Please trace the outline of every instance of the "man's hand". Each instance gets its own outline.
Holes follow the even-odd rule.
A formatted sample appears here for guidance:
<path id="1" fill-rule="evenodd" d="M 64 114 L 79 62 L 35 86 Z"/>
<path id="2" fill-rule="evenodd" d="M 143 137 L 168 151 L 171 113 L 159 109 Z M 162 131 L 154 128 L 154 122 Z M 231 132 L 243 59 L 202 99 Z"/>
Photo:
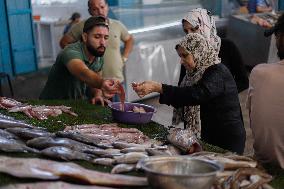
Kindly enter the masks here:
<path id="1" fill-rule="evenodd" d="M 154 81 L 143 81 L 145 82 L 137 83 L 132 83 L 132 87 L 133 89 L 137 94 L 140 98 L 141 98 L 148 94 L 155 92 L 162 93 L 162 84 Z"/>
<path id="2" fill-rule="evenodd" d="M 108 105 L 110 102 L 108 99 L 104 98 L 102 91 L 99 89 L 95 89 L 95 96 L 91 99 L 91 103 L 94 104 L 102 104 L 100 105 L 104 106 L 106 102 Z"/>
<path id="3" fill-rule="evenodd" d="M 112 79 L 105 79 L 103 82 L 101 89 L 102 91 L 103 96 L 108 99 L 112 98 L 116 93 L 120 93 L 119 86 L 120 82 L 118 80 Z"/>

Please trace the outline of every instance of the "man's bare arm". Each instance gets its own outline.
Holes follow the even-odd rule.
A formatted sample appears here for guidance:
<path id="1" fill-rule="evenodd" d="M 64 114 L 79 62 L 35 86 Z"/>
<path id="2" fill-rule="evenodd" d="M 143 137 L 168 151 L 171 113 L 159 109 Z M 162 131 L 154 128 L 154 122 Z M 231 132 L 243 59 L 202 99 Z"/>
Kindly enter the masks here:
<path id="1" fill-rule="evenodd" d="M 93 88 L 97 88 L 99 89 L 102 87 L 103 81 L 102 77 L 97 73 L 89 69 L 82 60 L 78 59 L 72 59 L 67 65 L 67 69 L 68 69 L 70 73 L 80 80 L 85 83 L 89 86 Z"/>

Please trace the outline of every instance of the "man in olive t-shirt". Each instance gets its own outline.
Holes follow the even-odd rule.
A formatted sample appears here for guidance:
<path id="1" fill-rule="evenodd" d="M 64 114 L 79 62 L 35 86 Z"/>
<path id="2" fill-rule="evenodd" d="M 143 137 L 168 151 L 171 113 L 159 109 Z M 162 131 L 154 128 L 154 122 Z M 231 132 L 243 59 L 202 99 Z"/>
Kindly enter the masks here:
<path id="1" fill-rule="evenodd" d="M 120 82 L 124 82 L 124 78 L 123 71 L 124 64 L 127 60 L 130 53 L 132 49 L 134 41 L 132 35 L 128 31 L 126 27 L 119 21 L 114 19 L 109 19 L 109 39 L 107 47 L 104 56 L 104 63 L 102 72 L 103 78 L 117 78 Z M 63 49 L 67 44 L 73 43 L 79 40 L 81 36 L 83 28 L 84 20 L 71 28 L 68 33 L 64 35 L 60 41 L 60 45 Z M 95 16 L 101 15 L 102 16 L 107 17 L 109 9 L 108 5 L 106 0 L 88 0 L 88 6 L 90 15 Z M 123 41 L 123 49 L 120 53 L 120 45 Z"/>
<path id="2" fill-rule="evenodd" d="M 108 22 L 106 18 L 101 16 L 97 17 L 92 17 L 87 20 L 84 25 L 82 37 L 82 40 L 68 46 L 64 50 L 60 52 L 49 74 L 48 80 L 40 96 L 40 99 L 86 99 L 86 87 L 94 88 L 94 97 L 92 100 L 93 104 L 99 101 L 103 104 L 105 98 L 111 98 L 114 94 L 118 92 L 118 82 L 113 80 L 103 80 L 99 73 L 101 71 L 103 64 L 103 59 L 102 57 L 105 51 L 107 41 L 109 36 Z"/>

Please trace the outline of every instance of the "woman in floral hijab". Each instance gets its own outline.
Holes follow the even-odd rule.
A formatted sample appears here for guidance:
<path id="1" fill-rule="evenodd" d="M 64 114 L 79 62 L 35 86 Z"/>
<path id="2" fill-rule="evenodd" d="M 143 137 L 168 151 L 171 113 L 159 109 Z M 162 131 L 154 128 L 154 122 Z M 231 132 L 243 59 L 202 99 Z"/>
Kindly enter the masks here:
<path id="1" fill-rule="evenodd" d="M 206 142 L 237 153 L 242 154 L 244 149 L 245 141 L 245 133 L 236 85 L 232 76 L 227 68 L 223 64 L 219 64 L 220 62 L 218 55 L 214 47 L 201 35 L 197 33 L 188 33 L 176 47 L 177 52 L 181 59 L 180 63 L 186 68 L 187 73 L 179 87 L 163 84 L 153 81 L 145 81 L 140 83 L 136 83 L 131 86 L 141 98 L 148 94 L 154 92 L 160 93 L 159 103 L 164 104 L 171 105 L 176 108 L 184 108 L 184 121 L 188 128 L 194 131 L 198 137 L 200 129 L 197 127 L 200 113 L 201 127 L 201 139 Z"/>

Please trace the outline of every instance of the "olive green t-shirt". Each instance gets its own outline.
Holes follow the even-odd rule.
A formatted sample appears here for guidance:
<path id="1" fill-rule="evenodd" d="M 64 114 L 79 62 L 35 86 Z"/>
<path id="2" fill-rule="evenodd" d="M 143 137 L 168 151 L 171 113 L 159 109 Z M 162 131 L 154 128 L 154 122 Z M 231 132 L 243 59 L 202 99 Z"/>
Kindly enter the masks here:
<path id="1" fill-rule="evenodd" d="M 121 81 L 121 82 L 124 81 L 123 68 L 124 64 L 122 60 L 121 52 L 120 51 L 120 47 L 121 41 L 125 41 L 129 39 L 130 35 L 127 29 L 120 21 L 112 19 L 109 19 L 109 38 L 107 47 L 104 56 L 104 63 L 102 73 L 104 78 L 115 78 Z M 82 21 L 72 27 L 67 34 L 74 38 L 76 41 L 80 40 L 82 34 L 85 21 Z"/>
<path id="2" fill-rule="evenodd" d="M 68 70 L 66 66 L 72 59 L 80 59 L 85 63 L 88 68 L 96 72 L 100 72 L 102 70 L 103 62 L 103 58 L 96 58 L 91 64 L 88 60 L 87 56 L 85 55 L 83 43 L 80 41 L 69 45 L 64 48 L 58 55 L 55 63 L 52 67 L 49 74 L 47 82 L 43 90 L 40 95 L 40 99 L 86 99 L 86 88 L 87 88 L 86 84 L 71 74 Z"/>

